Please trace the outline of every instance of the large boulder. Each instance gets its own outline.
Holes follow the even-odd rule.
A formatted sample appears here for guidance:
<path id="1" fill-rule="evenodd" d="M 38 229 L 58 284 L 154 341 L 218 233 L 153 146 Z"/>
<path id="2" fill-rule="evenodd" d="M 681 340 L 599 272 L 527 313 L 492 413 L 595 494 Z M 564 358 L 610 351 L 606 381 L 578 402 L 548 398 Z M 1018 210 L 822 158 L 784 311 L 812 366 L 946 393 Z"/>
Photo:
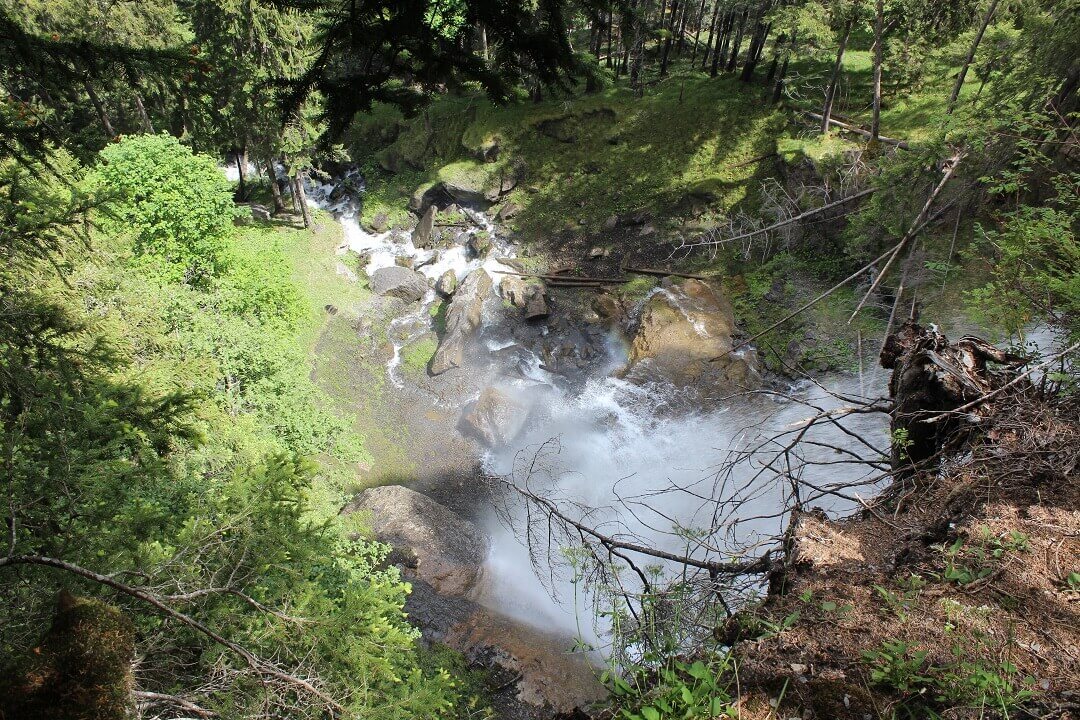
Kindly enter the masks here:
<path id="1" fill-rule="evenodd" d="M 404 563 L 412 573 L 444 595 L 465 595 L 475 586 L 487 555 L 488 539 L 478 527 L 427 496 L 400 485 L 391 485 L 364 490 L 344 509 L 344 513 L 367 511 L 371 513 L 371 528 L 376 539 L 392 546 L 396 558 L 407 558 Z"/>
<path id="2" fill-rule="evenodd" d="M 465 430 L 476 437 L 489 447 L 499 447 L 513 440 L 521 430 L 526 420 L 527 409 L 493 386 L 484 389 L 479 397 L 466 411 L 462 417 L 462 425 Z"/>
<path id="3" fill-rule="evenodd" d="M 528 284 L 525 278 L 517 275 L 505 275 L 500 282 L 499 287 L 499 293 L 503 300 L 515 307 L 519 308 L 523 308 L 527 305 L 528 289 Z"/>
<path id="4" fill-rule="evenodd" d="M 369 278 L 369 284 L 372 291 L 378 295 L 396 297 L 409 302 L 413 302 L 423 297 L 429 288 L 426 278 L 421 274 L 409 268 L 400 266 L 392 266 L 375 270 Z"/>
<path id="5" fill-rule="evenodd" d="M 465 345 L 470 335 L 480 325 L 484 301 L 492 289 L 492 279 L 484 269 L 478 268 L 467 275 L 455 293 L 446 314 L 446 330 L 432 361 L 430 371 L 435 376 L 455 367 L 460 367 L 463 361 Z"/>
<path id="6" fill-rule="evenodd" d="M 416 227 L 412 233 L 412 242 L 414 247 L 422 249 L 428 247 L 432 239 L 432 232 L 437 211 L 436 206 L 432 205 L 425 211 Z"/>
<path id="7" fill-rule="evenodd" d="M 741 389 L 758 387 L 761 381 L 758 357 L 751 351 L 730 352 L 734 346 L 735 320 L 730 303 L 708 283 L 697 280 L 687 280 L 678 285 L 666 279 L 659 290 L 646 300 L 637 323 L 630 349 L 628 378 L 635 381 L 665 380 L 679 387 L 692 388 L 704 395 L 720 395 Z"/>

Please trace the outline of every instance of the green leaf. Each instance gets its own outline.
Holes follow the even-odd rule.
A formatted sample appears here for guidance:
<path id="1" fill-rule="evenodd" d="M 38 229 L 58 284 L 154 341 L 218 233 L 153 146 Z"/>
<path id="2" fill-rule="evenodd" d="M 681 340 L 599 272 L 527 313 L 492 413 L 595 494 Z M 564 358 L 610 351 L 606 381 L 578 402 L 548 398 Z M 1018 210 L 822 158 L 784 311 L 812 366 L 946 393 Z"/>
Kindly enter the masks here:
<path id="1" fill-rule="evenodd" d="M 651 706 L 646 706 L 641 709 L 641 715 L 647 720 L 660 720 L 661 714 L 657 709 Z"/>

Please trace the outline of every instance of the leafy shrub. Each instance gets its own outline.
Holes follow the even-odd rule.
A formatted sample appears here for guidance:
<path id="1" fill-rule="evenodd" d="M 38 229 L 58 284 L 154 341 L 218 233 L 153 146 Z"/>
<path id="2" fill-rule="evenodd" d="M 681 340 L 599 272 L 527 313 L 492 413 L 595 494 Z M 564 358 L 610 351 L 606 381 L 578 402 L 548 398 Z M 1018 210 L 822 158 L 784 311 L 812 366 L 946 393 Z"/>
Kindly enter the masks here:
<path id="1" fill-rule="evenodd" d="M 128 235 L 132 239 L 136 256 L 146 259 L 165 280 L 201 285 L 222 271 L 226 261 L 225 246 L 232 233 L 232 221 L 236 213 L 232 200 L 230 185 L 211 157 L 195 154 L 173 137 L 164 134 L 129 136 L 101 151 L 99 164 L 89 176 L 89 187 L 109 199 L 105 212 L 100 213 L 99 222 L 107 233 Z"/>
<path id="2" fill-rule="evenodd" d="M 606 674 L 601 678 L 610 686 L 613 701 L 619 712 L 618 717 L 628 720 L 663 720 L 667 718 L 712 718 L 721 716 L 730 709 L 732 699 L 722 679 L 728 670 L 729 657 L 724 654 L 709 659 L 709 664 L 700 660 L 688 663 L 670 658 L 654 675 L 631 670 L 627 679 L 618 675 Z"/>

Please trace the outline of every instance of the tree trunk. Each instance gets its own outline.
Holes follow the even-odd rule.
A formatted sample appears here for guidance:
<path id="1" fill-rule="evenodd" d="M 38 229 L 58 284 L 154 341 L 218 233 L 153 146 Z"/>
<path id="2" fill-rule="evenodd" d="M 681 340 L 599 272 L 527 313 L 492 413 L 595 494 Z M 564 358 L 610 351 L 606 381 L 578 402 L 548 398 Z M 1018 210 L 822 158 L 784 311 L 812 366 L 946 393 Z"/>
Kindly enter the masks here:
<path id="1" fill-rule="evenodd" d="M 710 70 L 710 77 L 716 77 L 718 73 L 720 64 L 723 60 L 729 31 L 729 27 L 733 16 L 730 12 L 724 16 L 719 29 L 715 48 L 714 46 L 712 64 Z"/>
<path id="2" fill-rule="evenodd" d="M 136 92 L 134 95 L 134 99 L 141 121 L 144 131 L 152 134 L 154 130 L 152 123 L 145 108 L 143 100 L 140 93 Z"/>
<path id="3" fill-rule="evenodd" d="M 821 132 L 826 133 L 828 131 L 834 100 L 842 66 L 842 61 L 853 23 L 853 19 L 848 19 L 846 22 L 831 76 L 829 85 L 826 92 L 826 96 L 822 112 Z"/>
<path id="4" fill-rule="evenodd" d="M 785 78 L 790 57 L 786 56 L 781 66 L 780 71 L 775 84 L 772 99 L 774 104 L 780 101 L 783 95 Z"/>
<path id="5" fill-rule="evenodd" d="M 673 0 L 671 8 L 671 21 L 669 29 L 669 34 L 665 41 L 662 53 L 660 73 L 661 77 L 666 76 L 669 56 L 673 41 L 678 19 L 677 16 L 679 4 L 679 0 Z"/>
<path id="6" fill-rule="evenodd" d="M 984 16 L 981 24 L 958 74 L 957 79 L 949 98 L 947 114 L 951 114 L 954 110 L 969 67 L 973 61 L 979 45 L 1000 1 L 992 0 Z"/>
<path id="7" fill-rule="evenodd" d="M 272 160 L 266 161 L 266 169 L 271 188 L 274 209 L 273 214 L 278 215 L 285 211 L 285 207 L 277 177 L 275 168 Z"/>
<path id="8" fill-rule="evenodd" d="M 694 43 L 690 64 L 691 69 L 693 68 L 696 62 L 696 56 L 698 52 L 700 42 L 700 38 L 704 16 L 706 0 L 701 0 L 701 2 L 695 29 Z"/>
<path id="9" fill-rule="evenodd" d="M 683 5 L 680 21 L 679 21 L 675 51 L 677 56 L 681 56 L 683 52 L 686 30 L 691 4 L 690 0 L 686 0 Z"/>
<path id="10" fill-rule="evenodd" d="M 613 65 L 613 37 L 614 15 L 612 10 L 609 10 L 607 18 L 607 56 L 605 62 L 606 67 L 610 69 Z"/>
<path id="11" fill-rule="evenodd" d="M 701 69 L 705 69 L 711 52 L 715 53 L 715 48 L 713 47 L 714 35 L 716 30 L 717 22 L 719 16 L 720 0 L 714 0 L 714 4 L 713 8 L 708 36 L 703 55 L 703 59 Z M 715 76 L 715 72 L 712 74 Z"/>
<path id="12" fill-rule="evenodd" d="M 299 173 L 293 180 L 294 190 L 294 196 L 299 206 L 305 228 L 310 228 L 311 222 L 308 206 L 306 202 L 306 196 L 303 185 L 303 174 Z"/>
<path id="13" fill-rule="evenodd" d="M 871 142 L 876 143 L 880 133 L 881 81 L 883 45 L 883 28 L 884 0 L 876 0 L 874 33 L 875 37 L 875 43 L 873 63 L 873 112 L 871 130 Z"/>
<path id="14" fill-rule="evenodd" d="M 759 21 L 748 52 L 748 56 L 740 78 L 742 82 L 750 82 L 753 78 L 753 74 L 760 60 L 763 49 L 772 25 L 771 23 L 763 23 Z"/>
<path id="15" fill-rule="evenodd" d="M 489 60 L 487 36 L 486 33 L 486 27 L 482 24 L 477 24 L 477 34 L 481 52 L 481 56 L 485 63 Z"/>
<path id="16" fill-rule="evenodd" d="M 238 199 L 242 201 L 246 199 L 245 182 L 245 168 L 246 152 L 238 151 L 235 155 L 236 164 L 238 172 L 238 184 L 237 195 Z"/>
<path id="17" fill-rule="evenodd" d="M 737 66 L 737 62 L 746 25 L 749 13 L 749 9 L 746 9 L 739 24 L 733 45 L 732 51 L 726 69 L 727 72 L 733 72 Z"/>
<path id="18" fill-rule="evenodd" d="M 84 80 L 83 85 L 88 95 L 98 114 L 104 130 L 107 136 L 110 140 L 117 137 L 103 104 L 89 80 Z"/>
<path id="19" fill-rule="evenodd" d="M 784 85 L 790 58 L 795 51 L 797 40 L 797 26 L 793 31 L 784 55 L 784 59 L 774 86 L 772 101 L 774 104 L 780 101 L 783 95 Z"/>

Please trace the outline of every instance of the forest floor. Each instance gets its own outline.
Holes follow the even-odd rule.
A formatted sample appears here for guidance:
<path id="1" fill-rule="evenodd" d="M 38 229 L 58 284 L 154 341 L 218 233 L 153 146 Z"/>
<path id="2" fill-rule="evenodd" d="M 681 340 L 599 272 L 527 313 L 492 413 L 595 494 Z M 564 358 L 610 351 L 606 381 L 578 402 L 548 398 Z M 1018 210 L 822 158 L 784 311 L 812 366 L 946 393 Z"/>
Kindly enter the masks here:
<path id="1" fill-rule="evenodd" d="M 973 718 L 991 716 L 1072 718 L 1080 707 L 1080 425 L 1075 403 L 1063 408 L 1033 403 L 1008 409 L 995 417 L 986 438 L 949 466 L 906 483 L 898 483 L 856 517 L 836 522 L 807 513 L 795 524 L 790 567 L 783 584 L 757 609 L 735 616 L 725 629 L 725 642 L 733 642 L 746 709 L 741 718 L 759 718 L 795 715 L 809 708 L 816 718 L 913 717 Z"/>

